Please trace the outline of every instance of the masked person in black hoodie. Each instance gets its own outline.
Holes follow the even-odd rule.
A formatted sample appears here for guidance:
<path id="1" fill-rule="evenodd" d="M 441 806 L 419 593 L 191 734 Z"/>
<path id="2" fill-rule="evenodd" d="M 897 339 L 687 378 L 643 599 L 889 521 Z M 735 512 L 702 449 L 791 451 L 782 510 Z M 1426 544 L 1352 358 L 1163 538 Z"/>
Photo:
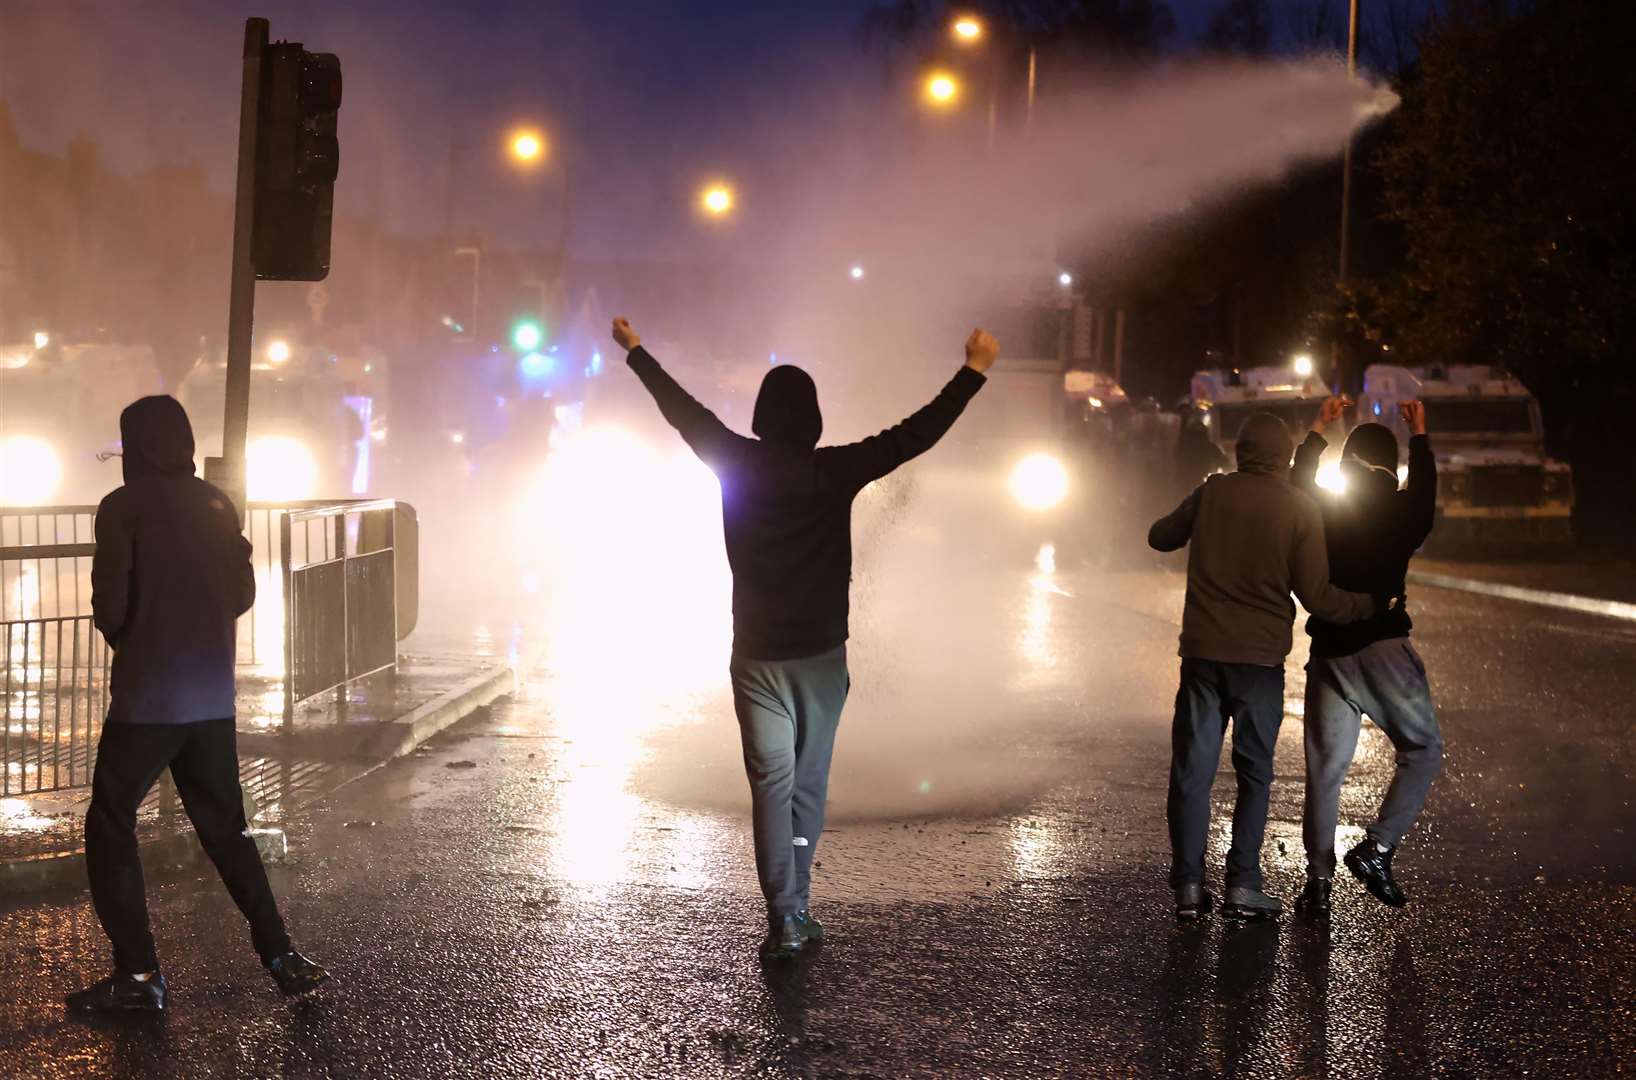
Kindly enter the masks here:
<path id="1" fill-rule="evenodd" d="M 246 821 L 236 755 L 234 674 L 237 618 L 252 607 L 256 589 L 249 546 L 228 497 L 194 475 L 194 439 L 186 414 L 175 398 L 160 396 L 139 399 L 120 417 L 125 485 L 105 497 L 96 514 L 92 578 L 94 623 L 114 650 L 109 709 L 99 744 L 85 829 L 86 862 L 94 907 L 113 947 L 114 975 L 67 998 L 72 1010 L 163 1010 L 167 994 L 151 933 L 135 830 L 137 808 L 167 766 L 201 843 L 250 925 L 254 947 L 284 993 L 303 994 L 328 978 L 325 971 L 293 950 Z"/>
<path id="2" fill-rule="evenodd" d="M 1194 920 L 1211 911 L 1213 900 L 1203 887 L 1211 792 L 1227 724 L 1233 725 L 1232 762 L 1237 780 L 1231 845 L 1226 862 L 1224 914 L 1241 919 L 1271 919 L 1282 913 L 1281 901 L 1262 892 L 1261 850 L 1268 811 L 1275 745 L 1283 714 L 1284 662 L 1292 645 L 1293 591 L 1305 607 L 1338 624 L 1371 617 L 1377 606 L 1371 595 L 1346 592 L 1331 585 L 1321 518 L 1315 502 L 1288 482 L 1293 440 L 1278 416 L 1259 412 L 1246 419 L 1236 441 L 1237 472 L 1211 477 L 1149 531 L 1149 545 L 1162 552 L 1189 546 L 1186 595 L 1180 644 L 1181 678 L 1175 706 L 1167 813 L 1173 852 L 1171 876 L 1179 919 Z"/>
<path id="3" fill-rule="evenodd" d="M 720 479 L 727 555 L 733 575 L 734 639 L 730 673 L 752 801 L 756 863 L 770 924 L 761 955 L 774 959 L 792 958 L 823 933 L 808 909 L 811 871 L 824 820 L 829 769 L 836 730 L 850 685 L 846 659 L 851 561 L 850 517 L 853 500 L 866 485 L 929 449 L 947 432 L 979 389 L 999 350 L 994 337 L 977 329 L 966 342 L 966 363 L 931 402 L 892 429 L 850 445 L 817 449 L 823 424 L 814 382 L 803 370 L 789 365 L 772 368 L 763 379 L 752 417 L 753 439 L 736 434 L 677 384 L 645 349 L 626 319 L 616 319 L 612 335 L 665 418 Z"/>
<path id="4" fill-rule="evenodd" d="M 1308 862 L 1307 881 L 1296 907 L 1307 914 L 1329 914 L 1340 791 L 1358 743 L 1362 714 L 1367 713 L 1395 746 L 1397 766 L 1378 814 L 1363 840 L 1347 852 L 1344 863 L 1378 900 L 1395 907 L 1407 902 L 1392 873 L 1393 852 L 1418 816 L 1442 763 L 1443 745 L 1424 666 L 1409 640 L 1412 623 L 1403 602 L 1408 563 L 1433 529 L 1437 485 L 1435 460 L 1426 435 L 1424 404 L 1403 402 L 1402 414 L 1411 434 L 1406 487 L 1400 492 L 1397 471 L 1399 450 L 1395 434 L 1383 424 L 1368 423 L 1355 427 L 1345 444 L 1341 466 L 1345 493 L 1320 492 L 1315 481 L 1328 426 L 1339 421 L 1349 401 L 1331 397 L 1296 455 L 1291 482 L 1314 496 L 1323 510 L 1331 581 L 1339 587 L 1399 598 L 1399 602 L 1370 620 L 1340 626 L 1315 613 L 1306 626 L 1311 637 L 1305 707 L 1306 791 L 1302 827 Z"/>

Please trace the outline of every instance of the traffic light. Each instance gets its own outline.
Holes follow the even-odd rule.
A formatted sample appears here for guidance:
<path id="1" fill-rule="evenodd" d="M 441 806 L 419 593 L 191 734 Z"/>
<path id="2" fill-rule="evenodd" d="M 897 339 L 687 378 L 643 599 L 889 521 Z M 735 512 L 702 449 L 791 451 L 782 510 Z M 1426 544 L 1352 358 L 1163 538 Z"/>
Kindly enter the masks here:
<path id="1" fill-rule="evenodd" d="M 337 116 L 342 96 L 341 64 L 334 54 L 308 52 L 298 43 L 282 42 L 268 46 L 263 55 L 262 83 L 258 110 L 253 255 L 258 280 L 323 280 L 329 273 L 333 188 L 338 172 Z"/>
<path id="2" fill-rule="evenodd" d="M 545 343 L 544 329 L 540 322 L 530 318 L 524 318 L 515 323 L 512 328 L 512 342 L 517 349 L 526 353 L 533 353 Z"/>

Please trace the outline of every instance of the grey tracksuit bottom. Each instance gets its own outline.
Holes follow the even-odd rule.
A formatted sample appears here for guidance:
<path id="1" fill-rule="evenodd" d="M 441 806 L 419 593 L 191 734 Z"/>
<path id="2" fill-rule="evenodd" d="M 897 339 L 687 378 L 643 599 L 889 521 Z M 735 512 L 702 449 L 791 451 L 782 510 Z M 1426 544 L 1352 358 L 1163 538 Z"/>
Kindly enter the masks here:
<path id="1" fill-rule="evenodd" d="M 808 908 L 811 871 L 824 822 L 829 771 L 836 732 L 850 686 L 844 645 L 824 654 L 795 660 L 767 661 L 733 657 L 730 667 L 735 709 L 740 727 L 745 767 L 752 793 L 754 842 L 758 875 L 770 918 L 775 920 Z"/>
<path id="2" fill-rule="evenodd" d="M 1331 878 L 1336 864 L 1336 833 L 1340 792 L 1358 744 L 1363 714 L 1367 714 L 1386 735 L 1396 749 L 1396 768 L 1375 822 L 1367 828 L 1367 835 L 1380 844 L 1394 847 L 1411 828 L 1442 765 L 1443 744 L 1423 664 L 1406 637 L 1379 641 L 1352 655 L 1336 658 L 1314 658 L 1309 662 L 1305 704 L 1306 791 L 1303 818 L 1303 834 L 1310 876 Z"/>

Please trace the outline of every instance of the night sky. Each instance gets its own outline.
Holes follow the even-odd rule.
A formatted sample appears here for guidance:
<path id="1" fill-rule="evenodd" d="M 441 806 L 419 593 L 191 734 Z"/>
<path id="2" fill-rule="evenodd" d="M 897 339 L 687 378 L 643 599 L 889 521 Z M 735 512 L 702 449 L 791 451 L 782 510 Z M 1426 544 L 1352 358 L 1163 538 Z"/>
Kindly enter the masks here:
<path id="1" fill-rule="evenodd" d="M 341 55 L 346 79 L 338 211 L 380 216 L 396 228 L 437 229 L 443 221 L 451 134 L 471 147 L 459 156 L 456 225 L 483 227 L 520 242 L 541 242 L 553 234 L 558 194 L 554 182 L 522 180 L 507 170 L 497 148 L 508 127 L 533 121 L 550 133 L 558 159 L 573 162 L 574 250 L 612 245 L 665 249 L 678 225 L 677 204 L 710 174 L 751 177 L 768 157 L 800 153 L 800 127 L 845 97 L 879 92 L 884 64 L 860 48 L 855 31 L 871 0 L 749 2 L 652 0 L 493 0 L 462 4 L 418 0 L 285 0 L 281 2 L 73 0 L 45 3 L 8 0 L 0 8 L 0 88 L 27 146 L 57 154 L 76 132 L 96 138 L 109 168 L 128 173 L 156 163 L 199 162 L 218 191 L 229 192 L 234 155 L 243 18 L 256 14 L 271 19 L 273 34 Z M 1205 0 L 1174 1 L 1183 43 L 1195 37 L 1213 4 Z"/>

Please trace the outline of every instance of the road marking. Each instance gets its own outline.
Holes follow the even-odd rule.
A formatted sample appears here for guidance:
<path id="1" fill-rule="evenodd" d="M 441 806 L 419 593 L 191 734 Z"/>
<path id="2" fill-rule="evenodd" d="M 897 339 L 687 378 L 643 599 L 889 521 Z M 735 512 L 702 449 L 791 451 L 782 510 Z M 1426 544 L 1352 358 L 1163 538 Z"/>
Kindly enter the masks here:
<path id="1" fill-rule="evenodd" d="M 1566 593 L 1526 588 L 1422 571 L 1410 571 L 1407 580 L 1411 583 L 1468 592 L 1636 622 L 1636 604 L 1595 598 Z"/>

